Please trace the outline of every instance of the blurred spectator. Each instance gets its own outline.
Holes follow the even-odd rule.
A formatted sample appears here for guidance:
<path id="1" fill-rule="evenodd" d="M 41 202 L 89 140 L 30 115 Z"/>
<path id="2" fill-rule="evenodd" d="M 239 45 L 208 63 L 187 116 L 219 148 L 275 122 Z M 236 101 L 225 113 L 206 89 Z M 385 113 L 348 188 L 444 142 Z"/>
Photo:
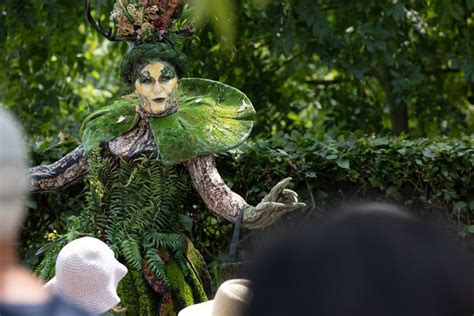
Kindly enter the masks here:
<path id="1" fill-rule="evenodd" d="M 390 205 L 380 204 L 368 204 L 308 228 L 279 241 L 262 253 L 253 271 L 254 296 L 248 316 L 272 315 L 365 316 L 411 316 L 428 315 L 432 316 L 463 315 L 469 316 L 474 314 L 474 269 L 472 260 L 463 250 L 455 239 L 443 230 L 432 224 L 420 221 Z"/>
<path id="2" fill-rule="evenodd" d="M 249 303 L 252 298 L 252 292 L 249 280 L 243 279 L 234 279 L 223 282 L 218 289 L 214 299 L 206 302 L 189 306 L 181 311 L 177 316 L 242 316 L 247 311 Z"/>
<path id="3" fill-rule="evenodd" d="M 55 293 L 64 297 L 76 304 L 83 307 L 93 313 L 100 314 L 105 313 L 117 305 L 120 301 L 116 291 L 119 283 L 127 273 L 127 268 L 122 264 L 116 260 L 113 252 L 105 243 L 98 239 L 90 237 L 84 237 L 75 240 L 67 244 L 59 253 L 56 263 L 56 276 L 47 283 L 46 287 L 50 289 Z"/>
<path id="4" fill-rule="evenodd" d="M 25 214 L 24 202 L 27 189 L 27 179 L 25 175 L 26 163 L 25 151 L 20 129 L 11 115 L 0 108 L 0 312 L 0 316 L 15 315 L 27 315 L 31 316 L 40 315 L 65 315 L 72 316 L 89 314 L 76 307 L 69 304 L 57 296 L 50 294 L 36 277 L 22 267 L 17 254 L 16 244 L 17 236 Z"/>

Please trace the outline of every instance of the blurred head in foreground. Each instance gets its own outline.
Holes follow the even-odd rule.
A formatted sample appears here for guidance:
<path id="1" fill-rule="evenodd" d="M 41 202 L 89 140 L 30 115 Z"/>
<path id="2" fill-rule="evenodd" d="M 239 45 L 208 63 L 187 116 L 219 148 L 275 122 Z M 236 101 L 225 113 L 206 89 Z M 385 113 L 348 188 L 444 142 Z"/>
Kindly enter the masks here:
<path id="1" fill-rule="evenodd" d="M 378 204 L 368 204 L 322 223 L 317 223 L 306 229 L 278 241 L 261 254 L 253 271 L 254 296 L 248 315 L 316 315 L 320 316 L 373 315 L 431 315 L 471 315 L 474 311 L 474 270 L 472 262 L 454 238 L 434 225 L 422 222 L 390 205 Z"/>
<path id="2" fill-rule="evenodd" d="M 0 242 L 5 241 L 15 241 L 20 226 L 21 226 L 25 213 L 24 204 L 25 196 L 27 189 L 27 183 L 25 175 L 26 163 L 26 158 L 21 130 L 13 117 L 8 113 L 0 108 Z"/>
<path id="3" fill-rule="evenodd" d="M 74 316 L 91 315 L 80 309 L 71 305 L 57 296 L 53 296 L 30 271 L 23 268 L 17 254 L 16 243 L 18 234 L 25 215 L 25 209 L 24 204 L 27 191 L 26 162 L 26 153 L 20 128 L 13 117 L 8 113 L 0 108 L 0 315 L 63 315 Z"/>

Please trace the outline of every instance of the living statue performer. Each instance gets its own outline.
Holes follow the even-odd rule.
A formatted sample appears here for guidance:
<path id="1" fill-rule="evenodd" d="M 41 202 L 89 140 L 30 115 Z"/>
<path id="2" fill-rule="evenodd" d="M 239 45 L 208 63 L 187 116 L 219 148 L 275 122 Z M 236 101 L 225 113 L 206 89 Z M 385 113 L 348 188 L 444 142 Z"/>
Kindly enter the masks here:
<path id="1" fill-rule="evenodd" d="M 54 275 L 54 262 L 63 243 L 83 235 L 94 236 L 104 240 L 127 266 L 130 272 L 120 285 L 119 292 L 126 314 L 142 314 L 174 315 L 186 306 L 207 300 L 210 293 L 209 278 L 202 258 L 184 232 L 182 221 L 184 212 L 182 202 L 188 188 L 189 178 L 210 210 L 232 222 L 241 222 L 244 227 L 255 229 L 269 225 L 286 213 L 301 207 L 296 193 L 286 188 L 289 178 L 278 183 L 258 205 L 252 206 L 226 186 L 215 166 L 213 154 L 237 147 L 248 137 L 253 126 L 254 109 L 249 99 L 240 91 L 227 85 L 206 79 L 186 78 L 186 58 L 178 48 L 175 39 L 177 34 L 188 28 L 184 18 L 176 18 L 183 4 L 177 0 L 118 0 L 111 17 L 118 27 L 117 33 L 106 32 L 92 19 L 89 1 L 85 0 L 86 16 L 95 29 L 111 41 L 126 40 L 132 45 L 121 62 L 121 76 L 134 92 L 91 114 L 84 122 L 81 131 L 82 145 L 52 165 L 34 167 L 30 171 L 33 192 L 55 191 L 86 177 L 90 190 L 87 196 L 87 207 L 70 224 L 69 231 L 47 250 L 37 272 L 45 281 Z"/>

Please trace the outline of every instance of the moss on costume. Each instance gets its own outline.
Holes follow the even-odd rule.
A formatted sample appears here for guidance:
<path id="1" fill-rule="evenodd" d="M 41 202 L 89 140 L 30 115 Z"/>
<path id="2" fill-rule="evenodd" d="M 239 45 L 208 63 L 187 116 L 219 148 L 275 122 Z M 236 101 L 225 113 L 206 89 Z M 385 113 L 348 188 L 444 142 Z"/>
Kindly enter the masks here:
<path id="1" fill-rule="evenodd" d="M 138 99 L 130 96 L 126 96 L 116 101 L 111 105 L 103 108 L 93 113 L 86 118 L 81 127 L 80 135 L 82 138 L 82 144 L 87 155 L 90 156 L 94 152 L 99 152 L 99 148 L 102 142 L 111 140 L 119 136 L 124 134 L 134 128 L 137 124 L 139 120 L 139 116 L 135 110 L 135 106 Z"/>
<path id="2" fill-rule="evenodd" d="M 121 303 L 120 306 L 125 310 L 120 314 L 125 315 L 156 315 L 157 299 L 153 294 L 151 290 L 146 283 L 141 273 L 134 270 L 129 270 L 127 274 L 119 284 L 117 293 L 121 299 Z"/>

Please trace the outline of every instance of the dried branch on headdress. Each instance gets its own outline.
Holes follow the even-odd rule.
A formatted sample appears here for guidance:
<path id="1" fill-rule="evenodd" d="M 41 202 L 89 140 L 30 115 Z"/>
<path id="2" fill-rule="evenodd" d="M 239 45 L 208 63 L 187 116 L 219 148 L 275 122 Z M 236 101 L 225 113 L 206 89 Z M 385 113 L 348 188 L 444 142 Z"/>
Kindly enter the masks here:
<path id="1" fill-rule="evenodd" d="M 117 37 L 134 37 L 134 41 L 161 41 L 163 35 L 170 26 L 173 21 L 174 16 L 184 3 L 184 0 L 119 0 L 115 3 L 111 18 L 118 27 Z M 91 22 L 95 29 L 105 36 L 110 34 L 105 32 L 99 24 Z"/>

